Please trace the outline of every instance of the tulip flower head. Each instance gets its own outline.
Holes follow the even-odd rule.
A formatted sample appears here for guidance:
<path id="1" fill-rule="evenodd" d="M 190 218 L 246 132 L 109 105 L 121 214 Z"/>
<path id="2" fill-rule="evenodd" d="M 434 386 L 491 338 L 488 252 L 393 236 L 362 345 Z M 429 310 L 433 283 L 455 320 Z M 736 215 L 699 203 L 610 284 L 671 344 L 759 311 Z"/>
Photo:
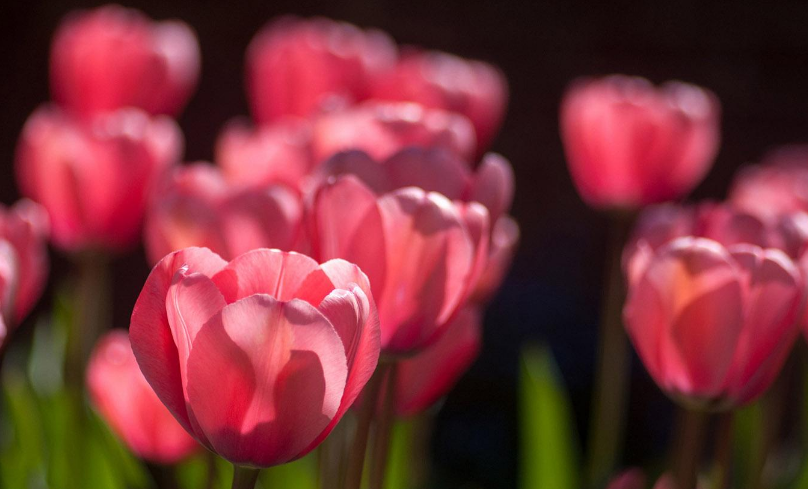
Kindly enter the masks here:
<path id="1" fill-rule="evenodd" d="M 267 467 L 291 461 L 308 453 L 327 436 L 356 398 L 375 369 L 379 355 L 378 321 L 368 279 L 357 266 L 339 259 L 320 264 L 304 255 L 267 249 L 254 250 L 227 262 L 206 248 L 188 248 L 168 255 L 154 267 L 134 308 L 129 332 L 136 359 L 147 381 L 182 426 L 202 444 L 238 466 Z"/>
<path id="2" fill-rule="evenodd" d="M 709 170 L 718 148 L 719 136 L 719 102 L 711 92 L 693 85 L 679 82 L 669 82 L 656 89 L 645 79 L 615 75 L 600 79 L 591 79 L 575 82 L 567 92 L 562 103 L 560 117 L 561 133 L 570 172 L 581 197 L 594 208 L 631 209 L 678 198 L 690 192 Z"/>
<path id="3" fill-rule="evenodd" d="M 149 461 L 171 465 L 199 450 L 200 446 L 183 428 L 161 402 L 143 376 L 134 357 L 127 333 L 116 329 L 108 333 L 98 341 L 87 367 L 87 386 L 92 401 L 99 413 L 114 431 L 135 454 Z"/>
<path id="4" fill-rule="evenodd" d="M 188 25 L 179 21 L 153 22 L 140 12 L 115 5 L 108 5 L 89 11 L 74 12 L 63 21 L 54 37 L 51 54 L 50 75 L 53 98 L 68 111 L 86 117 L 127 107 L 138 107 L 151 114 L 176 114 L 182 109 L 196 86 L 200 68 L 200 56 L 198 42 L 194 33 Z"/>

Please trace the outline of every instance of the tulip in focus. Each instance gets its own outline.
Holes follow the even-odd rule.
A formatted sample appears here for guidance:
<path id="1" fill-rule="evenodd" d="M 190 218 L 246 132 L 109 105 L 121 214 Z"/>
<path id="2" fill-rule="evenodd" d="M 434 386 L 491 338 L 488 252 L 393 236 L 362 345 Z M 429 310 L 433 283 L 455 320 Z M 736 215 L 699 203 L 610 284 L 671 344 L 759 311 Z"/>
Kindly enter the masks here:
<path id="1" fill-rule="evenodd" d="M 374 87 L 374 98 L 382 100 L 408 101 L 417 103 L 429 108 L 434 108 L 464 115 L 473 123 L 479 146 L 478 152 L 481 153 L 487 148 L 498 131 L 505 114 L 508 96 L 508 86 L 504 75 L 495 67 L 484 62 L 468 60 L 446 53 L 434 51 L 423 51 L 413 49 L 403 54 L 395 69 L 385 74 Z"/>
<path id="2" fill-rule="evenodd" d="M 643 363 L 661 389 L 687 406 L 705 409 L 724 409 L 745 404 L 759 397 L 777 376 L 792 346 L 798 331 L 796 321 L 802 305 L 803 280 L 798 268 L 782 251 L 748 244 L 725 246 L 711 239 L 684 237 L 676 239 L 649 253 L 643 263 L 635 263 L 628 282 L 628 296 L 624 311 L 624 319 L 628 333 Z"/>
<path id="3" fill-rule="evenodd" d="M 227 260 L 257 248 L 276 248 L 287 250 L 294 249 L 299 240 L 302 223 L 302 205 L 296 192 L 281 184 L 246 187 L 242 187 L 226 182 L 217 167 L 203 163 L 197 163 L 187 166 L 177 167 L 169 178 L 159 186 L 150 203 L 145 222 L 145 242 L 147 254 L 151 263 L 155 263 L 171 252 L 193 246 L 207 247 Z"/>
<path id="4" fill-rule="evenodd" d="M 567 92 L 562 103 L 560 116 L 561 134 L 570 171 L 581 198 L 594 207 L 632 209 L 681 197 L 691 191 L 709 170 L 718 149 L 720 108 L 717 98 L 708 90 L 680 82 L 669 82 L 657 88 L 644 79 L 617 75 L 602 78 L 577 81 Z"/>
<path id="5" fill-rule="evenodd" d="M 247 89 L 254 118 L 260 123 L 268 123 L 288 115 L 306 117 L 330 108 L 339 107 L 365 100 L 370 94 L 374 80 L 393 67 L 397 56 L 395 44 L 387 35 L 377 30 L 364 31 L 350 24 L 321 18 L 307 19 L 284 17 L 270 23 L 255 36 L 247 51 L 246 68 Z"/>
<path id="6" fill-rule="evenodd" d="M 304 255 L 265 249 L 250 251 L 228 262 L 206 248 L 189 248 L 168 255 L 154 267 L 134 307 L 130 329 L 132 348 L 145 378 L 181 425 L 203 445 L 240 467 L 267 467 L 291 461 L 308 453 L 326 437 L 357 397 L 375 369 L 379 355 L 378 321 L 368 279 L 357 266 L 339 259 L 320 264 Z"/>
<path id="7" fill-rule="evenodd" d="M 196 441 L 190 437 L 161 402 L 143 376 L 133 355 L 128 336 L 124 331 L 116 330 L 108 333 L 99 340 L 91 357 L 87 370 L 87 386 L 92 401 L 99 413 L 116 433 L 135 454 L 149 461 L 165 464 L 173 464 L 182 460 L 200 448 Z"/>
<path id="8" fill-rule="evenodd" d="M 50 75 L 53 98 L 66 109 L 82 116 L 89 116 L 126 107 L 138 107 L 152 114 L 176 114 L 183 108 L 196 86 L 200 68 L 200 53 L 196 37 L 189 25 L 179 21 L 154 22 L 138 11 L 114 5 L 108 5 L 89 11 L 74 12 L 63 21 L 54 37 L 51 54 Z"/>
<path id="9" fill-rule="evenodd" d="M 97 117 L 86 123 L 71 118 L 55 107 L 46 106 L 37 110 L 25 124 L 17 150 L 16 169 L 17 179 L 23 194 L 43 205 L 49 214 L 54 243 L 63 250 L 74 251 L 89 249 L 120 250 L 131 246 L 138 240 L 147 197 L 154 184 L 170 166 L 179 160 L 183 144 L 181 131 L 173 121 L 163 116 L 152 118 L 138 109 L 126 109 Z"/>

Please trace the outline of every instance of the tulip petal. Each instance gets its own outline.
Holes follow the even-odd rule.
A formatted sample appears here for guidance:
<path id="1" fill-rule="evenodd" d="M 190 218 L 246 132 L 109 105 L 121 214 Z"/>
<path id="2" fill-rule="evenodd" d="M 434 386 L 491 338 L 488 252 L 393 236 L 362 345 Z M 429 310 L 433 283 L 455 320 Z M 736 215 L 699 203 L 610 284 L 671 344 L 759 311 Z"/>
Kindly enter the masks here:
<path id="1" fill-rule="evenodd" d="M 307 256 L 297 253 L 266 249 L 258 249 L 243 254 L 234 259 L 223 269 L 212 278 L 227 302 L 231 303 L 254 294 L 266 294 L 282 301 L 289 301 L 308 275 L 319 266 L 316 262 Z"/>
<path id="2" fill-rule="evenodd" d="M 466 162 L 457 155 L 443 148 L 408 147 L 390 157 L 383 165 L 387 172 L 392 184 L 390 190 L 411 186 L 442 194 L 451 200 L 461 199 L 470 183 L 470 177 Z"/>
<path id="3" fill-rule="evenodd" d="M 496 222 L 498 218 L 509 210 L 512 203 L 514 191 L 514 173 L 510 164 L 503 156 L 493 153 L 489 153 L 484 156 L 474 177 L 468 200 L 480 202 L 488 209 L 491 216 L 492 222 Z"/>

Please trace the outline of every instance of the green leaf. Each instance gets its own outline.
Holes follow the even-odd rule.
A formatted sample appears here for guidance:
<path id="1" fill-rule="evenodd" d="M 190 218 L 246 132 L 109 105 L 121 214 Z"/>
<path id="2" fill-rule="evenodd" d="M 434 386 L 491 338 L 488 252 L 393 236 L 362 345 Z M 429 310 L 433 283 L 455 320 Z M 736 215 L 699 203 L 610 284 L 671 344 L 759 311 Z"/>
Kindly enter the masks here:
<path id="1" fill-rule="evenodd" d="M 521 489 L 572 489 L 578 487 L 578 479 L 580 471 L 579 460 L 579 451 L 570 402 L 552 355 L 547 347 L 531 347 L 524 350 L 522 354 L 520 386 L 520 440 L 521 456 L 520 485 Z"/>

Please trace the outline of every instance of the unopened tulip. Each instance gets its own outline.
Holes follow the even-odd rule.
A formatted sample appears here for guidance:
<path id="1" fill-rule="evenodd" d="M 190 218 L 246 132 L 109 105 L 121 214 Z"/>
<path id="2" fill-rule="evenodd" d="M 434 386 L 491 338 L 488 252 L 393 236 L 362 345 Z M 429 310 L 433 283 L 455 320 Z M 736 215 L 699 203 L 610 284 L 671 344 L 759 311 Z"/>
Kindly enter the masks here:
<path id="1" fill-rule="evenodd" d="M 147 197 L 153 185 L 171 165 L 179 160 L 182 150 L 182 134 L 174 121 L 162 116 L 152 118 L 138 109 L 126 109 L 97 117 L 85 123 L 73 119 L 54 107 L 46 106 L 37 110 L 26 123 L 18 147 L 16 165 L 17 179 L 23 193 L 44 206 L 50 217 L 53 241 L 60 248 L 70 251 L 89 249 L 119 250 L 134 244 L 138 240 Z"/>
<path id="2" fill-rule="evenodd" d="M 313 164 L 309 146 L 311 135 L 310 125 L 306 120 L 289 118 L 267 125 L 251 128 L 238 121 L 229 123 L 220 135 L 216 145 L 216 161 L 222 167 L 225 177 L 232 183 L 250 186 L 263 186 L 274 183 L 281 183 L 298 190 L 302 188 Z"/>
<path id="3" fill-rule="evenodd" d="M 374 98 L 385 100 L 412 101 L 430 108 L 436 108 L 466 116 L 474 125 L 481 153 L 486 149 L 498 131 L 506 110 L 508 95 L 508 88 L 506 78 L 497 68 L 484 62 L 468 60 L 446 53 L 433 51 L 421 51 L 413 49 L 403 55 L 393 70 L 384 75 L 374 87 Z"/>
<path id="4" fill-rule="evenodd" d="M 332 111 L 315 119 L 312 135 L 312 152 L 315 163 L 319 163 L 339 152 L 349 150 L 362 150 L 378 160 L 384 160 L 404 148 L 414 146 L 429 148 L 442 148 L 452 152 L 470 162 L 476 151 L 476 140 L 473 127 L 467 117 L 437 109 L 431 109 L 411 102 L 381 102 L 371 101 L 344 110 Z"/>
<path id="5" fill-rule="evenodd" d="M 304 255 L 260 248 L 227 262 L 206 248 L 189 248 L 168 255 L 154 267 L 136 303 L 130 326 L 131 345 L 144 376 L 181 425 L 202 444 L 238 466 L 265 467 L 284 463 L 305 455 L 324 439 L 354 401 L 376 367 L 379 355 L 378 321 L 368 279 L 357 266 L 342 260 L 331 260 L 321 265 Z"/>
<path id="6" fill-rule="evenodd" d="M 270 23 L 257 34 L 249 46 L 246 59 L 247 87 L 253 116 L 260 123 L 267 123 L 288 115 L 307 117 L 322 110 L 353 103 L 366 99 L 370 94 L 373 81 L 381 74 L 391 69 L 396 61 L 397 49 L 388 35 L 376 30 L 364 31 L 350 24 L 321 18 L 307 19 L 284 17 Z"/>
<path id="7" fill-rule="evenodd" d="M 590 79 L 576 82 L 567 92 L 562 103 L 560 117 L 561 133 L 570 172 L 582 198 L 593 207 L 632 209 L 681 197 L 698 184 L 710 168 L 718 148 L 720 108 L 718 100 L 711 92 L 693 85 L 679 82 L 669 82 L 657 88 L 644 79 L 615 75 L 600 79 Z"/>
<path id="8" fill-rule="evenodd" d="M 316 190 L 310 211 L 310 233 L 315 256 L 322 260 L 341 257 L 358 264 L 370 279 L 379 311 L 382 349 L 386 354 L 395 355 L 415 353 L 435 341 L 445 330 L 448 322 L 465 301 L 472 285 L 478 260 L 477 245 L 485 234 L 478 232 L 488 227 L 488 216 L 485 208 L 477 203 L 465 216 L 463 210 L 443 195 L 412 186 L 378 194 L 353 175 L 344 175 L 330 180 Z"/>
<path id="9" fill-rule="evenodd" d="M 290 250 L 296 246 L 302 226 L 302 205 L 296 192 L 281 184 L 242 187 L 227 183 L 217 168 L 209 164 L 197 163 L 188 166 L 177 167 L 169 178 L 159 186 L 150 203 L 145 222 L 145 242 L 147 254 L 151 263 L 156 263 L 170 252 L 193 246 L 207 247 L 227 260 L 257 248 L 275 248 Z"/>
<path id="10" fill-rule="evenodd" d="M 628 333 L 643 363 L 658 385 L 669 395 L 690 407 L 721 409 L 742 405 L 760 396 L 777 376 L 793 344 L 797 331 L 796 322 L 803 298 L 803 280 L 797 267 L 782 251 L 743 244 L 726 247 L 716 241 L 704 238 L 685 237 L 676 239 L 652 252 L 643 265 L 636 268 L 630 280 L 624 318 Z"/>
<path id="11" fill-rule="evenodd" d="M 50 75 L 53 98 L 67 109 L 83 116 L 89 116 L 126 107 L 138 107 L 152 114 L 175 114 L 184 107 L 196 85 L 200 67 L 200 54 L 196 36 L 187 24 L 177 21 L 153 22 L 140 12 L 115 5 L 109 5 L 92 10 L 71 13 L 60 26 L 53 40 L 50 68 Z"/>
<path id="12" fill-rule="evenodd" d="M 108 333 L 99 340 L 89 361 L 86 380 L 89 393 L 95 407 L 112 429 L 135 454 L 149 461 L 166 464 L 176 463 L 199 449 L 199 445 L 183 428 L 161 402 L 143 376 L 134 357 L 127 333 L 118 329 Z"/>

